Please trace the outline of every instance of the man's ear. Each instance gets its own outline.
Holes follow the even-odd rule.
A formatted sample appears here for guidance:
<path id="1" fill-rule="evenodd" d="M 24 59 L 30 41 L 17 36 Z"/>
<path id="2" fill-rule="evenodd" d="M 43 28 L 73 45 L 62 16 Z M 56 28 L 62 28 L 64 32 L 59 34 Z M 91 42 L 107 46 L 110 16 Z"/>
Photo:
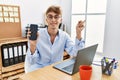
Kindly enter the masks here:
<path id="1" fill-rule="evenodd" d="M 45 20 L 45 24 L 48 25 L 48 22 L 46 18 Z"/>
<path id="2" fill-rule="evenodd" d="M 62 17 L 60 20 L 60 23 L 62 23 Z"/>
<path id="3" fill-rule="evenodd" d="M 61 19 L 61 24 L 62 22 L 62 17 Z"/>

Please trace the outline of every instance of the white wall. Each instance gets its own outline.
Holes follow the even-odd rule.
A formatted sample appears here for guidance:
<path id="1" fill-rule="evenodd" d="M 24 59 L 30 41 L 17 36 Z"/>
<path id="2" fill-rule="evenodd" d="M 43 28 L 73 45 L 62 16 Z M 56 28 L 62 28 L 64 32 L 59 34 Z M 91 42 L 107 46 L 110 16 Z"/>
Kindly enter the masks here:
<path id="1" fill-rule="evenodd" d="M 106 0 L 108 1 L 107 10 L 106 23 L 105 32 L 104 43 L 103 54 L 104 56 L 113 57 L 117 57 L 115 58 L 120 59 L 120 8 L 119 10 L 120 6 L 120 0 Z"/>
<path id="2" fill-rule="evenodd" d="M 66 25 L 68 30 L 67 31 L 69 34 L 70 32 L 70 31 L 68 27 L 68 26 L 71 27 L 70 25 L 71 11 L 71 7 L 70 3 L 71 5 L 71 0 L 0 0 L 0 4 L 16 5 L 20 6 L 21 14 L 20 12 L 21 16 L 21 20 L 22 30 L 22 35 L 25 36 L 25 28 L 27 24 L 33 23 L 40 24 L 44 24 L 44 14 L 47 8 L 51 5 L 58 5 L 62 7 L 63 11 L 63 23 L 67 24 Z"/>
<path id="3" fill-rule="evenodd" d="M 72 0 L 61 0 L 61 5 L 63 12 L 63 23 L 67 24 L 66 25 L 67 31 L 70 35 L 71 33 L 71 20 L 72 6 Z"/>

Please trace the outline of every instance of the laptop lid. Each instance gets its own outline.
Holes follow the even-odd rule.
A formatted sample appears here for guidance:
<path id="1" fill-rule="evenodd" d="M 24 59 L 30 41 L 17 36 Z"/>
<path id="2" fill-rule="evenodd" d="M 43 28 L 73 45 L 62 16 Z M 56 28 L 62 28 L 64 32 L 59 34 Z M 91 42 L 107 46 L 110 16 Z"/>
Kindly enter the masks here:
<path id="1" fill-rule="evenodd" d="M 98 44 L 96 44 L 91 46 L 90 46 L 82 49 L 77 52 L 77 54 L 76 58 L 73 58 L 69 60 L 65 61 L 64 61 L 53 66 L 55 68 L 60 70 L 69 74 L 73 74 L 77 72 L 78 72 L 80 64 L 81 65 L 91 65 L 96 52 L 96 51 Z M 67 70 L 66 71 L 64 67 L 66 67 L 72 64 L 73 64 L 73 68 L 71 68 L 72 70 L 72 72 Z"/>
<path id="2" fill-rule="evenodd" d="M 90 46 L 82 49 L 78 51 L 75 62 L 73 70 L 73 73 L 71 74 L 73 74 L 79 71 L 79 66 L 82 65 L 91 65 L 93 61 L 96 51 L 98 44 L 97 44 Z"/>

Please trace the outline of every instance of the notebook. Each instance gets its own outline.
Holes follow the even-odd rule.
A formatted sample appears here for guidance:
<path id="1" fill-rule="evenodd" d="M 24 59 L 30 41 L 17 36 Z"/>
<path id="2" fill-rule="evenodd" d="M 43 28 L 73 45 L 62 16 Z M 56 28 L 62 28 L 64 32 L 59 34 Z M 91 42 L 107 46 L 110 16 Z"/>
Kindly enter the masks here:
<path id="1" fill-rule="evenodd" d="M 82 65 L 91 65 L 93 61 L 96 51 L 98 44 L 93 44 L 95 45 L 92 45 L 88 47 L 86 47 L 82 49 L 78 50 L 77 55 L 77 56 L 68 60 L 64 61 L 61 62 L 53 66 L 54 68 L 64 72 L 72 75 L 73 74 L 79 71 L 79 66 Z"/>

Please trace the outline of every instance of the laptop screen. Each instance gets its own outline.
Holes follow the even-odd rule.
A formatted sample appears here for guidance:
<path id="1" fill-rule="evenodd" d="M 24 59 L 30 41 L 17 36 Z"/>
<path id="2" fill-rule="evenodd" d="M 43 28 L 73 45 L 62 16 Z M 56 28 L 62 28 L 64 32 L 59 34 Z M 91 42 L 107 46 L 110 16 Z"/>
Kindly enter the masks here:
<path id="1" fill-rule="evenodd" d="M 80 65 L 91 65 L 95 55 L 98 44 L 97 44 L 90 46 L 82 49 L 78 51 L 76 59 L 74 66 L 74 68 L 73 73 L 77 72 L 79 68 Z"/>

